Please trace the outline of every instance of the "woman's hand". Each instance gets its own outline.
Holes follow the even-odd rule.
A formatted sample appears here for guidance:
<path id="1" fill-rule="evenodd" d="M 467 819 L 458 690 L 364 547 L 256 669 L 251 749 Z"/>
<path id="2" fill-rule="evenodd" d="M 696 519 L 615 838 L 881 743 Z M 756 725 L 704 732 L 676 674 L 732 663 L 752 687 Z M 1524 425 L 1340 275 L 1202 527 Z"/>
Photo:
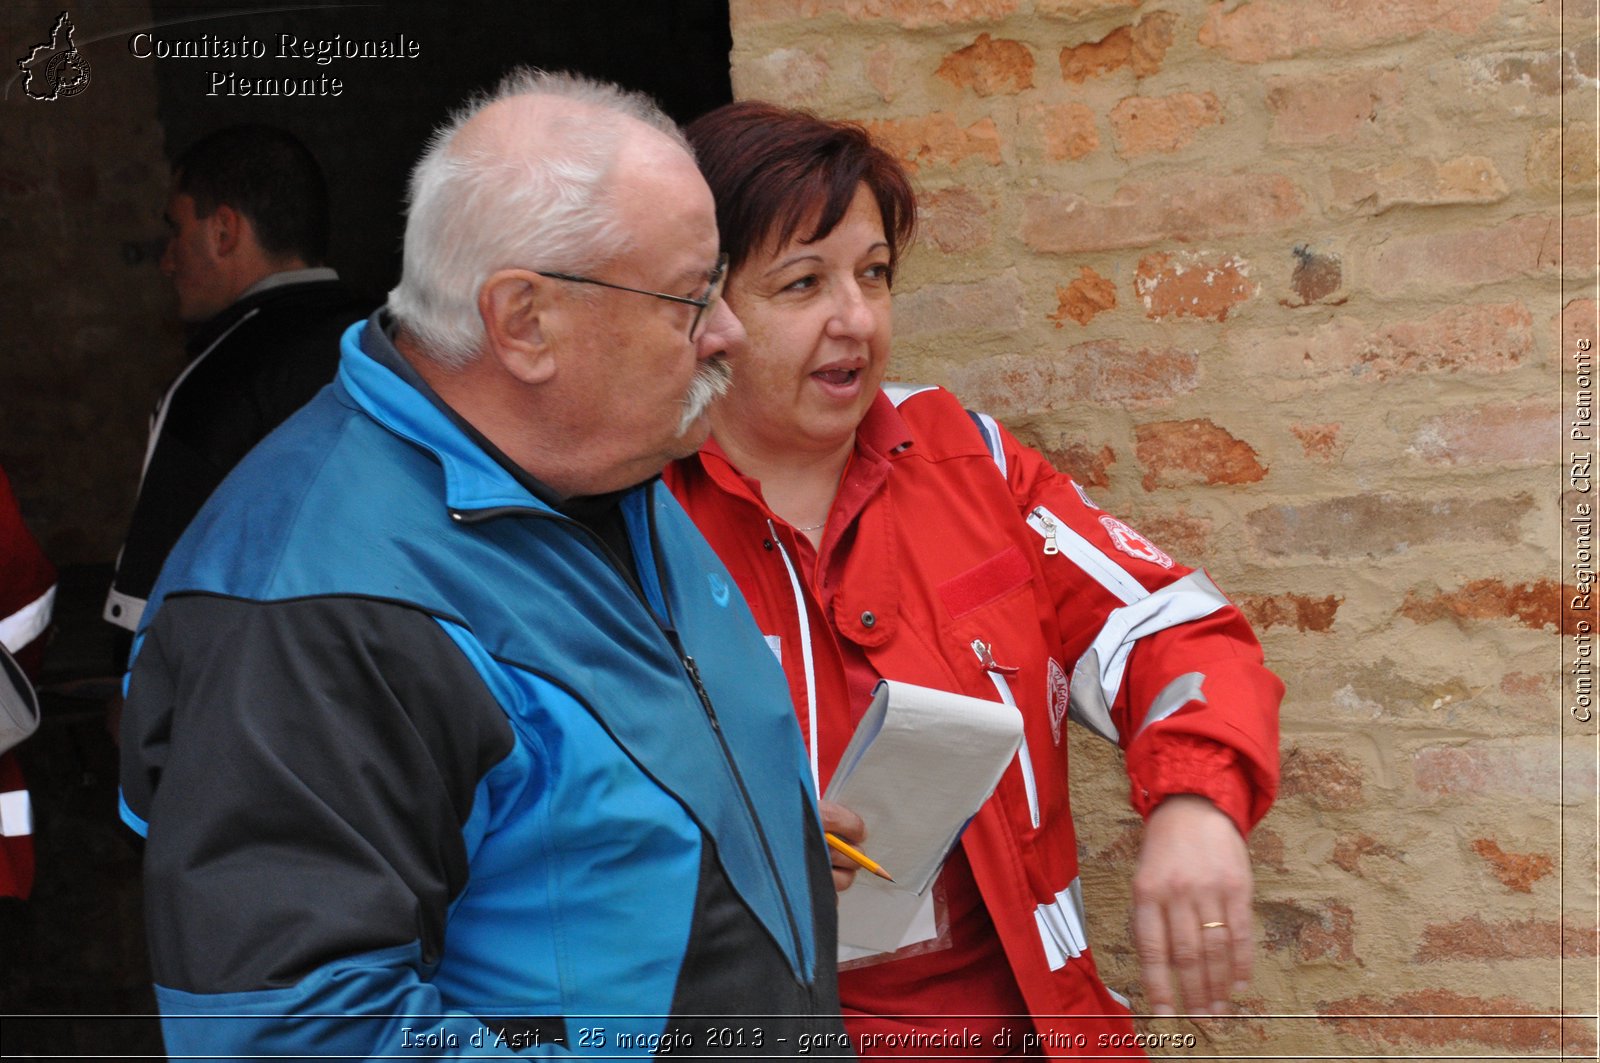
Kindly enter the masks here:
<path id="1" fill-rule="evenodd" d="M 1133 885 L 1133 932 L 1147 999 L 1155 1015 L 1174 1015 L 1179 993 L 1188 1013 L 1226 1014 L 1230 998 L 1248 985 L 1253 961 L 1252 877 L 1247 846 L 1231 819 L 1202 797 L 1178 794 L 1163 801 L 1149 817 Z"/>
<path id="2" fill-rule="evenodd" d="M 824 800 L 819 802 L 823 830 L 853 845 L 859 846 L 865 837 L 865 826 L 863 820 L 848 808 Z M 831 862 L 835 892 L 842 892 L 852 884 L 859 866 L 830 846 L 828 850 Z"/>

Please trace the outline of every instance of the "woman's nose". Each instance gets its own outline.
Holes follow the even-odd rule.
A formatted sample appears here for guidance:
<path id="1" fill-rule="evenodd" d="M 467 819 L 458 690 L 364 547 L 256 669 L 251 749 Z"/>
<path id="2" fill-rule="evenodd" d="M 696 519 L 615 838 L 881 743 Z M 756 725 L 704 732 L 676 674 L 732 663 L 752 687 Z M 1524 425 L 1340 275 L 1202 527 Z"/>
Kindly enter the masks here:
<path id="1" fill-rule="evenodd" d="M 851 281 L 840 285 L 837 290 L 834 312 L 830 321 L 830 330 L 835 336 L 853 338 L 866 338 L 875 327 L 876 318 L 873 309 L 858 283 Z"/>

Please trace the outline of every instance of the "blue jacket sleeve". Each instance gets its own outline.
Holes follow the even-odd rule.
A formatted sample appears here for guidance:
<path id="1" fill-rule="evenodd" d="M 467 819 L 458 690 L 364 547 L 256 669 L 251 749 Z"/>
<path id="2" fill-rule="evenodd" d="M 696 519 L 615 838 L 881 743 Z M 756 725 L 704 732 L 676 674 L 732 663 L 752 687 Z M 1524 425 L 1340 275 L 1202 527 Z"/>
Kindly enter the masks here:
<path id="1" fill-rule="evenodd" d="M 472 1015 L 450 1015 L 425 975 L 442 952 L 447 910 L 466 886 L 469 860 L 467 826 L 476 806 L 487 801 L 485 778 L 513 747 L 510 725 L 476 673 L 430 615 L 392 603 L 349 597 L 261 603 L 194 593 L 166 599 L 143 638 L 133 665 L 123 723 L 123 817 L 145 835 L 146 927 L 169 1053 L 215 1057 L 511 1053 L 520 1045 Z"/>

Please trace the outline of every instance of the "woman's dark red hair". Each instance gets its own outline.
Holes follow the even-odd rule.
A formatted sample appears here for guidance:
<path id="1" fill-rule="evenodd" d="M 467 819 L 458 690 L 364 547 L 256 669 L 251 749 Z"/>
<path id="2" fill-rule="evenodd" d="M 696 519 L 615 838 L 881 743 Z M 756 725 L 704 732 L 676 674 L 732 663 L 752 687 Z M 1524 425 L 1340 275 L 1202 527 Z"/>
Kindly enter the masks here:
<path id="1" fill-rule="evenodd" d="M 868 188 L 879 206 L 893 270 L 903 249 L 909 245 L 915 229 L 915 195 L 902 165 L 856 124 L 824 120 L 811 114 L 759 101 L 740 101 L 720 107 L 695 120 L 685 131 L 715 199 L 720 238 L 733 270 L 765 247 L 786 245 L 812 216 L 818 218 L 814 231 L 801 235 L 803 244 L 825 238 L 845 215 L 861 184 Z"/>

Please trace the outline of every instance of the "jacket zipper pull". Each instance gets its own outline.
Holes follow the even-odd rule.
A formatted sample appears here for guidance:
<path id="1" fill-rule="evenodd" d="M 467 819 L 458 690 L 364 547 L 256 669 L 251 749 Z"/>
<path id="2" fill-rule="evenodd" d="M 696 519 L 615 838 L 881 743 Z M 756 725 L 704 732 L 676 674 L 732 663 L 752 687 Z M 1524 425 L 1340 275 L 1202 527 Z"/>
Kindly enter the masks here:
<path id="1" fill-rule="evenodd" d="M 1019 671 L 1018 667 L 1000 665 L 993 658 L 990 646 L 986 644 L 980 639 L 974 639 L 970 645 L 979 659 L 981 667 L 986 671 L 1004 675 L 1016 675 Z"/>
<path id="2" fill-rule="evenodd" d="M 693 657 L 684 654 L 683 660 L 689 673 L 696 691 L 702 703 L 711 726 L 714 731 L 720 733 L 720 723 L 708 693 L 703 683 L 698 666 Z"/>
<path id="3" fill-rule="evenodd" d="M 1043 553 L 1047 556 L 1055 555 L 1060 552 L 1056 539 L 1056 532 L 1057 524 L 1045 510 L 1039 508 L 1034 511 L 1034 515 L 1043 527 L 1045 538 Z"/>

